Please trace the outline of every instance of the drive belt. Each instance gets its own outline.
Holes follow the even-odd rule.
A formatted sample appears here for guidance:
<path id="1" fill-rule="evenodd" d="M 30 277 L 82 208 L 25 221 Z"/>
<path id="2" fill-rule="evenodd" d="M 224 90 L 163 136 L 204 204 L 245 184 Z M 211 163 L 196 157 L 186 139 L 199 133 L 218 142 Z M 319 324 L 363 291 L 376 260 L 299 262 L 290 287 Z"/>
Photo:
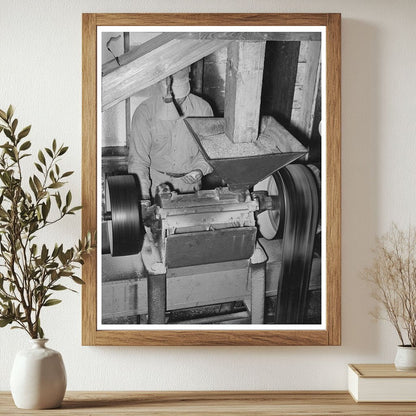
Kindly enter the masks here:
<path id="1" fill-rule="evenodd" d="M 299 324 L 304 323 L 312 262 L 314 245 L 319 213 L 319 197 L 315 177 L 308 167 L 298 164 L 294 164 L 281 169 L 276 174 L 276 180 L 280 180 L 283 185 L 283 195 L 285 210 L 285 220 L 283 234 L 283 248 L 282 263 L 278 287 L 275 323 L 280 324 Z"/>

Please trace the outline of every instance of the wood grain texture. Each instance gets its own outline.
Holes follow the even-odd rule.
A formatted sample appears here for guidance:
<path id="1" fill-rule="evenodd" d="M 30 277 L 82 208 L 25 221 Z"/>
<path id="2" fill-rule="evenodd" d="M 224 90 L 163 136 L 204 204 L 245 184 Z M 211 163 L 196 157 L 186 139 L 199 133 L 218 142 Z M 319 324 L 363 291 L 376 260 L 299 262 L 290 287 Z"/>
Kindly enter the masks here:
<path id="1" fill-rule="evenodd" d="M 82 193 L 82 235 L 91 230 L 95 230 L 97 226 L 96 209 L 97 200 L 96 195 L 97 189 L 96 185 L 97 171 L 97 124 L 96 99 L 97 95 L 96 64 L 96 19 L 94 14 L 83 14 L 82 67 L 82 162 L 83 170 Z M 82 345 L 93 345 L 96 331 L 97 312 L 96 281 L 97 266 L 96 259 L 96 252 L 87 258 L 82 270 L 83 277 L 86 284 L 82 291 Z"/>
<path id="2" fill-rule="evenodd" d="M 321 41 L 301 41 L 300 46 L 299 61 L 297 70 L 297 74 L 291 118 L 291 124 L 299 130 L 303 135 L 309 139 L 311 138 L 316 105 L 317 95 L 319 84 L 319 74 L 321 70 L 320 63 L 320 59 Z"/>
<path id="3" fill-rule="evenodd" d="M 328 339 L 329 345 L 341 345 L 341 45 L 341 14 L 328 14 L 326 43 L 327 55 L 327 80 L 326 84 L 327 98 L 326 106 L 327 110 L 327 186 L 327 294 L 327 317 Z"/>
<path id="4" fill-rule="evenodd" d="M 146 14 L 134 13 L 97 13 L 95 16 L 97 25 L 108 26 L 192 26 L 279 26 L 326 26 L 328 22 L 328 18 L 329 14 L 323 13 L 312 13 L 308 14 L 298 13 L 284 13 L 280 14 L 274 13 L 212 13 L 208 14 L 200 13 L 150 13 Z"/>
<path id="5" fill-rule="evenodd" d="M 118 57 L 107 62 L 102 65 L 102 73 L 105 75 L 121 66 L 126 64 L 154 49 L 155 40 L 160 46 L 169 41 L 175 39 L 188 39 L 211 40 L 239 40 L 272 41 L 297 41 L 320 40 L 320 32 L 253 32 L 193 32 L 165 32 L 155 38 L 139 46 L 136 46 Z"/>
<path id="6" fill-rule="evenodd" d="M 139 331 L 97 331 L 97 274 L 96 257 L 90 256 L 83 268 L 83 277 L 86 282 L 82 295 L 82 341 L 83 345 L 262 345 L 339 345 L 341 341 L 340 312 L 340 230 L 341 223 L 340 200 L 340 71 L 340 14 L 85 14 L 83 18 L 83 123 L 83 173 L 82 202 L 84 207 L 82 222 L 83 232 L 95 229 L 97 225 L 96 210 L 97 197 L 96 192 L 97 167 L 96 162 L 96 107 L 96 29 L 98 25 L 115 26 L 157 26 L 178 25 L 191 26 L 195 25 L 254 26 L 303 26 L 326 26 L 327 32 L 327 138 L 327 220 L 327 329 L 319 331 L 310 330 L 286 331 L 263 330 L 203 331 L 180 331 L 176 330 L 158 331 L 147 330 Z"/>
<path id="7" fill-rule="evenodd" d="M 102 72 L 103 76 L 117 69 L 121 66 L 125 65 L 133 61 L 173 40 L 183 37 L 183 35 L 179 33 L 171 32 L 165 32 L 157 36 L 142 44 L 132 47 L 132 49 L 127 51 L 123 54 L 112 60 L 107 62 L 102 65 Z"/>
<path id="8" fill-rule="evenodd" d="M 416 371 L 400 371 L 396 369 L 394 364 L 349 364 L 349 367 L 359 376 L 365 378 L 416 378 Z"/>
<path id="9" fill-rule="evenodd" d="M 125 346 L 138 345 L 149 346 L 153 345 L 168 346 L 254 346 L 262 345 L 265 346 L 273 346 L 277 345 L 286 346 L 293 346 L 310 345 L 323 346 L 328 345 L 328 338 L 327 331 L 323 330 L 311 331 L 290 330 L 286 331 L 260 330 L 200 330 L 196 331 L 188 330 L 174 330 L 170 329 L 161 331 L 144 329 L 139 331 L 127 330 L 116 330 L 95 331 L 93 335 L 93 343 L 86 343 L 82 345 L 112 346 L 113 345 Z"/>
<path id="10" fill-rule="evenodd" d="M 185 35 L 186 38 L 199 39 L 225 39 L 229 40 L 252 41 L 307 41 L 309 40 L 320 41 L 320 32 L 190 32 Z"/>
<path id="11" fill-rule="evenodd" d="M 273 416 L 284 415 L 311 415 L 318 416 L 335 415 L 388 416 L 415 415 L 415 403 L 355 403 L 351 396 L 346 392 L 334 391 L 251 391 L 231 392 L 227 391 L 193 392 L 182 391 L 169 392 L 67 392 L 61 408 L 42 411 L 16 409 L 9 392 L 0 392 L 0 415 L 33 415 L 46 414 L 50 416 L 71 415 L 75 416 L 114 415 L 120 416 L 137 415 L 166 415 L 173 416 L 196 415 L 210 416 L 239 415 Z"/>
<path id="12" fill-rule="evenodd" d="M 264 68 L 264 73 L 262 97 L 261 110 L 261 114 L 267 114 L 272 116 L 282 124 L 286 129 L 290 127 L 290 122 L 294 93 L 297 70 L 300 42 L 268 42 L 266 45 L 266 56 Z"/>
<path id="13" fill-rule="evenodd" d="M 102 82 L 102 107 L 103 111 L 107 110 L 121 101 L 142 90 L 160 81 L 170 75 L 190 65 L 206 56 L 227 45 L 228 40 L 205 40 L 201 41 L 196 39 L 173 39 L 161 44 L 158 42 L 159 36 L 145 43 L 144 46 L 154 41 L 155 45 L 154 48 L 147 48 L 147 53 L 142 54 L 130 62 L 110 72 L 103 77 Z"/>
<path id="14" fill-rule="evenodd" d="M 228 47 L 228 51 L 225 90 L 225 107 L 224 111 L 225 127 L 225 133 L 230 140 L 234 143 L 253 142 L 257 140 L 259 132 L 260 104 L 262 87 L 265 49 L 265 41 L 259 41 L 254 42 L 248 41 L 234 41 Z"/>

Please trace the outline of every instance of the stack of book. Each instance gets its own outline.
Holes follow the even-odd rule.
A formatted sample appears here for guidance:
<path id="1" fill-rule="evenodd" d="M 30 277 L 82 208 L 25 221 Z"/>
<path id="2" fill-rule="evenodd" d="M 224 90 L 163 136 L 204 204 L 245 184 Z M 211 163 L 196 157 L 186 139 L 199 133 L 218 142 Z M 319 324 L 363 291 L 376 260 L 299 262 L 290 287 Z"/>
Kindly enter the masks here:
<path id="1" fill-rule="evenodd" d="M 348 388 L 350 393 L 356 402 L 416 402 L 416 371 L 398 371 L 393 364 L 349 364 L 348 369 Z"/>

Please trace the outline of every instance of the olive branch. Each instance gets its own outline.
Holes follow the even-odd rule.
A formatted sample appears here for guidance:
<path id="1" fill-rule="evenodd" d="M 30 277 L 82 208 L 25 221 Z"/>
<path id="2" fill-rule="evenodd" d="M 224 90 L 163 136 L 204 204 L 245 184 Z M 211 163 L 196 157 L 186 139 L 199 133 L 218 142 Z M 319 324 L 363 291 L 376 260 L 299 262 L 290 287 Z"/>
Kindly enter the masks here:
<path id="1" fill-rule="evenodd" d="M 25 330 L 33 338 L 44 338 L 40 317 L 43 307 L 54 306 L 62 301 L 52 297 L 57 292 L 65 290 L 75 291 L 61 283 L 63 278 L 68 278 L 78 284 L 85 283 L 76 274 L 83 262 L 83 258 L 93 250 L 92 237 L 90 232 L 73 247 L 65 250 L 62 244 L 57 244 L 51 249 L 45 244 L 37 244 L 38 232 L 55 224 L 68 215 L 74 215 L 82 206 L 72 206 L 72 195 L 70 191 L 63 193 L 61 189 L 66 185 L 65 179 L 72 175 L 72 171 L 61 172 L 58 162 L 69 148 L 58 144 L 54 138 L 51 147 L 39 150 L 35 164 L 36 173 L 28 177 L 27 183 L 24 182 L 21 160 L 32 155 L 27 152 L 31 147 L 31 141 L 25 140 L 32 126 L 25 127 L 17 133 L 18 119 L 13 117 L 14 108 L 10 105 L 7 111 L 0 110 L 0 132 L 6 136 L 6 141 L 0 145 L 0 328 L 8 325 Z"/>

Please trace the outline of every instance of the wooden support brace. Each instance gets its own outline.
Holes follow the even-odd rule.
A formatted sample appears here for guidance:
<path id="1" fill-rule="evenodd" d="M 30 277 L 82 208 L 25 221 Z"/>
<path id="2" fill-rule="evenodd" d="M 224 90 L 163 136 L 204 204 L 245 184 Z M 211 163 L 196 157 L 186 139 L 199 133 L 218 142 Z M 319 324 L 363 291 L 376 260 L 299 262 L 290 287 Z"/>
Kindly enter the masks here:
<path id="1" fill-rule="evenodd" d="M 104 111 L 121 101 L 159 81 L 227 45 L 230 42 L 226 40 L 205 40 L 183 39 L 172 39 L 164 43 L 155 38 L 142 45 L 146 49 L 146 53 L 142 54 L 136 49 L 137 58 L 130 62 L 113 70 L 102 77 L 102 110 Z M 154 48 L 148 45 L 152 40 L 154 44 Z"/>
<path id="2" fill-rule="evenodd" d="M 225 132 L 228 138 L 235 143 L 252 142 L 256 140 L 258 136 L 260 108 L 263 74 L 265 47 L 265 42 L 235 41 L 228 46 L 228 53 L 226 77 L 225 100 L 225 108 L 224 112 L 225 124 Z"/>

